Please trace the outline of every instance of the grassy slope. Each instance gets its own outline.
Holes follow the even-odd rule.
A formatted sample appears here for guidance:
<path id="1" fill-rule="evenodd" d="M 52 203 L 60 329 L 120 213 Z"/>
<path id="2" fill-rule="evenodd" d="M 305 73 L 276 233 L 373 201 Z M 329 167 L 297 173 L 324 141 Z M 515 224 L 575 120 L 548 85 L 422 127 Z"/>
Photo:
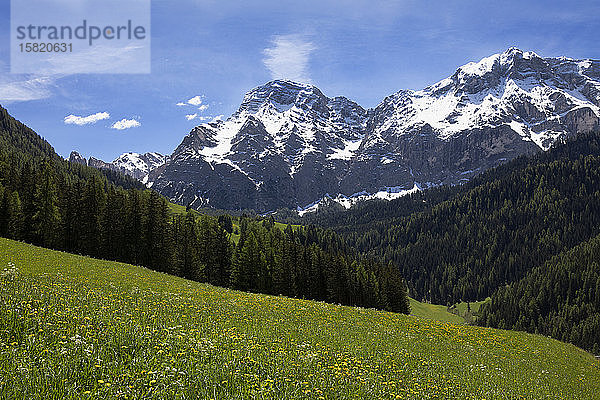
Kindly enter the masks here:
<path id="1" fill-rule="evenodd" d="M 488 297 L 486 300 L 475 302 L 468 302 L 470 303 L 464 302 L 458 303 L 455 308 L 455 309 L 460 315 L 465 314 L 468 310 L 468 306 L 470 306 L 470 308 L 471 312 L 475 314 L 479 312 L 480 307 L 484 304 L 492 300 Z"/>
<path id="2" fill-rule="evenodd" d="M 0 270 L 13 261 L 18 271 L 15 277 L 0 277 L 0 398 L 212 398 L 340 399 L 401 398 L 462 398 L 466 399 L 541 398 L 595 399 L 600 391 L 600 364 L 587 353 L 563 343 L 535 335 L 459 325 L 377 311 L 337 306 L 314 302 L 236 292 L 196 283 L 131 266 L 60 253 L 0 238 Z"/>
<path id="3" fill-rule="evenodd" d="M 168 202 L 168 207 L 170 212 L 174 215 L 184 215 L 188 212 L 186 207 L 172 202 Z M 197 215 L 199 215 L 199 214 L 196 210 L 192 209 L 191 211 Z"/>
<path id="4" fill-rule="evenodd" d="M 423 303 L 420 302 L 411 298 L 410 301 L 411 310 L 411 314 L 418 317 L 423 318 L 431 319 L 444 322 L 459 324 L 466 322 L 463 318 L 457 315 L 448 312 L 446 306 Z"/>

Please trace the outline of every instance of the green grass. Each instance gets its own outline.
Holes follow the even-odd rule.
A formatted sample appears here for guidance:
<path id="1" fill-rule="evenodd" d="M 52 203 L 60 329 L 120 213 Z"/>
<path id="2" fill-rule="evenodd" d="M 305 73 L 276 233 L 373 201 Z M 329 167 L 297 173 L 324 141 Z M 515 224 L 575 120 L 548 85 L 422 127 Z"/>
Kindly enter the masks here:
<path id="1" fill-rule="evenodd" d="M 15 269 L 0 276 L 0 399 L 11 399 L 325 399 L 598 399 L 600 388 L 600 365 L 591 355 L 573 346 L 535 335 L 452 324 L 403 315 L 272 296 L 242 293 L 192 282 L 137 267 L 51 251 L 0 238 L 0 271 L 13 262 Z"/>
<path id="2" fill-rule="evenodd" d="M 420 302 L 411 298 L 410 301 L 411 310 L 411 314 L 418 317 L 423 318 L 431 319 L 439 321 L 457 324 L 461 324 L 465 322 L 463 318 L 458 315 L 448 312 L 446 306 L 423 303 Z"/>
<path id="3" fill-rule="evenodd" d="M 469 305 L 470 307 L 471 313 L 476 314 L 478 313 L 481 306 L 482 305 L 492 300 L 488 297 L 486 300 L 475 302 L 462 302 L 455 305 L 452 309 L 457 311 L 459 315 L 464 315 L 468 310 Z"/>
<path id="4" fill-rule="evenodd" d="M 479 315 L 480 306 L 492 300 L 489 297 L 482 301 L 472 302 L 464 302 L 458 303 L 452 306 L 449 311 L 451 313 L 461 317 L 465 320 L 466 323 L 472 323 L 476 322 Z"/>
<path id="5" fill-rule="evenodd" d="M 170 212 L 175 215 L 185 215 L 187 212 L 187 208 L 184 206 L 170 202 L 168 202 L 168 207 Z M 196 214 L 196 215 L 200 215 L 197 211 L 192 209 L 192 212 Z"/>
<path id="6" fill-rule="evenodd" d="M 279 222 L 275 221 L 275 226 L 282 230 L 282 231 L 286 229 L 288 224 L 286 224 Z M 291 227 L 293 231 L 295 231 L 303 225 L 291 224 Z"/>

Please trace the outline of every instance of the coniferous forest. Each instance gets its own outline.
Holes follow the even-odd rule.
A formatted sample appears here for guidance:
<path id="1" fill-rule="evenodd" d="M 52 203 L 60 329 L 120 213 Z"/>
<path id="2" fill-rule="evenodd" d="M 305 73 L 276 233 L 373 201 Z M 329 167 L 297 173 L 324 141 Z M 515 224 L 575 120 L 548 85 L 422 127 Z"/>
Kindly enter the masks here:
<path id="1" fill-rule="evenodd" d="M 595 353 L 600 355 L 599 331 L 600 333 L 600 314 L 598 306 L 600 302 L 600 235 L 552 258 L 542 265 L 535 267 L 522 279 L 497 291 L 489 304 L 484 304 L 481 310 L 481 324 L 506 329 L 523 330 L 552 337 L 564 341 L 574 343 Z"/>

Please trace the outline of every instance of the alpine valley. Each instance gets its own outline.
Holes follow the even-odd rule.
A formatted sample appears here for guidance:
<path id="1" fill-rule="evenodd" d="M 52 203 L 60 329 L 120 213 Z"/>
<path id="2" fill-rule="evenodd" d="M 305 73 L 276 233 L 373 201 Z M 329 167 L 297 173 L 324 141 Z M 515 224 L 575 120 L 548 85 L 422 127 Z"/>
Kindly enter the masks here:
<path id="1" fill-rule="evenodd" d="M 176 202 L 196 208 L 249 209 L 266 212 L 281 208 L 291 208 L 300 211 L 314 210 L 322 198 L 329 198 L 347 207 L 362 199 L 376 198 L 391 199 L 424 188 L 447 184 L 454 185 L 468 180 L 485 170 L 522 155 L 547 150 L 556 142 L 598 128 L 600 111 L 600 60 L 576 60 L 564 57 L 546 58 L 511 47 L 506 51 L 460 67 L 453 75 L 420 91 L 402 90 L 387 97 L 374 109 L 366 109 L 344 97 L 329 98 L 315 86 L 280 80 L 272 81 L 247 93 L 237 111 L 225 121 L 220 120 L 195 127 L 168 158 L 155 154 L 138 155 L 126 153 L 108 166 L 126 172 Z M 89 159 L 90 166 L 99 164 L 97 160 Z"/>
<path id="2" fill-rule="evenodd" d="M 110 163 L 73 152 L 67 161 L 57 154 L 51 144 L 0 107 L 0 399 L 180 398 L 247 399 L 598 399 L 600 388 L 600 244 L 600 61 L 547 58 L 513 48 L 458 69 L 452 76 L 422 90 L 397 92 L 369 110 L 344 97 L 327 98 L 316 86 L 277 79 L 248 92 L 234 115 L 195 127 L 171 155 L 126 153 Z"/>

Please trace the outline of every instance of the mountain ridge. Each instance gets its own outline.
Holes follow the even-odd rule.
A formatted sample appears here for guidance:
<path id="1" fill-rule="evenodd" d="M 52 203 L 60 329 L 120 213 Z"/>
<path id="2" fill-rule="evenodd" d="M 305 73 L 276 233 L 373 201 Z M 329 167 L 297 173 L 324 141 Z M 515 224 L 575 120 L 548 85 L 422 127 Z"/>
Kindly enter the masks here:
<path id="1" fill-rule="evenodd" d="M 147 184 L 172 200 L 196 208 L 254 209 L 263 213 L 284 207 L 306 211 L 327 196 L 346 206 L 370 197 L 395 198 L 414 189 L 449 184 L 459 184 L 488 169 L 521 155 L 548 150 L 555 142 L 600 127 L 600 60 L 576 60 L 564 57 L 540 57 L 536 53 L 510 48 L 504 52 L 459 67 L 451 76 L 421 90 L 401 90 L 387 97 L 375 107 L 366 109 L 344 96 L 328 97 L 316 86 L 284 80 L 271 81 L 247 92 L 239 108 L 227 119 L 199 125 L 187 134 L 166 163 L 148 173 Z"/>
<path id="2" fill-rule="evenodd" d="M 144 184 L 147 184 L 149 174 L 154 170 L 162 166 L 167 161 L 168 157 L 156 152 L 139 153 L 131 152 L 124 153 L 111 162 L 106 162 L 91 156 L 87 159 L 82 156 L 76 151 L 72 151 L 68 159 L 70 162 L 80 164 L 91 166 L 100 169 L 106 169 L 114 171 L 121 172 L 138 180 Z"/>

